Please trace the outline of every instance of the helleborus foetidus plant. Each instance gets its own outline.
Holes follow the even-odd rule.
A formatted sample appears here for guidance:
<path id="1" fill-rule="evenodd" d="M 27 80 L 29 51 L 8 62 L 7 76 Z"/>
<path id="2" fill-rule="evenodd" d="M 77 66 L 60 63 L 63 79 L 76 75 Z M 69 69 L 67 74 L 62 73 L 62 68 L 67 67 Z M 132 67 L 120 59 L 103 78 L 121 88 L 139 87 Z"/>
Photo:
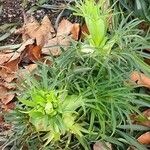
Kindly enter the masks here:
<path id="1" fill-rule="evenodd" d="M 25 109 L 19 111 L 26 114 L 29 116 L 29 121 L 35 128 L 36 132 L 46 131 L 47 133 L 43 138 L 44 141 L 48 141 L 44 144 L 46 145 L 48 144 L 52 141 L 56 141 L 60 140 L 60 136 L 64 135 L 68 132 L 69 132 L 80 137 L 82 137 L 82 132 L 83 132 L 87 131 L 80 124 L 76 122 L 76 119 L 78 115 L 77 108 L 78 110 L 83 106 L 84 106 L 85 101 L 81 96 L 73 95 L 69 96 L 65 94 L 52 90 L 51 91 L 39 89 L 34 89 L 28 92 L 29 96 L 27 99 L 21 98 L 19 98 L 19 101 L 24 105 Z"/>

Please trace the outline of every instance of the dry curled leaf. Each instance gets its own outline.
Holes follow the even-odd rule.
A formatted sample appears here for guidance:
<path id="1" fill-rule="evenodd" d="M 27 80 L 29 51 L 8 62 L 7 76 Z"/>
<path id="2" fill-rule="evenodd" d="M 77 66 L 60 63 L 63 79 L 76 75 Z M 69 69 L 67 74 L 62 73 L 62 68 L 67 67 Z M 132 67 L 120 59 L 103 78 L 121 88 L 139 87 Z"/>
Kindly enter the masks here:
<path id="1" fill-rule="evenodd" d="M 23 40 L 26 40 L 32 38 L 30 39 L 35 39 L 37 45 L 42 47 L 46 42 L 47 40 L 52 38 L 53 37 L 53 33 L 55 32 L 50 20 L 49 19 L 47 15 L 45 16 L 44 17 L 41 23 L 41 24 L 37 22 L 37 20 L 32 16 L 30 17 L 26 23 L 22 28 L 17 30 L 16 33 L 19 33 L 23 35 Z"/>
<path id="2" fill-rule="evenodd" d="M 137 138 L 139 139 L 137 139 L 139 143 L 144 144 L 150 144 L 150 132 L 147 132 L 143 134 L 139 137 Z"/>
<path id="3" fill-rule="evenodd" d="M 7 104 L 14 98 L 15 94 L 10 94 L 8 89 L 6 87 L 2 86 L 0 86 L 0 99 L 3 104 Z"/>
<path id="4" fill-rule="evenodd" d="M 40 25 L 36 19 L 32 16 L 28 17 L 28 18 L 24 24 L 22 28 L 17 29 L 15 32 L 17 34 L 22 34 L 23 38 L 23 41 L 25 41 L 29 39 L 29 38 L 33 38 L 33 40 L 35 36 L 34 35 L 34 34 L 40 26 Z"/>
<path id="5" fill-rule="evenodd" d="M 60 47 L 63 47 L 65 50 L 70 44 L 70 39 L 71 37 L 74 38 L 75 40 L 78 39 L 79 33 L 80 27 L 79 29 L 79 24 L 75 23 L 76 24 L 73 24 L 67 20 L 65 19 L 63 19 L 60 23 L 58 27 L 56 37 L 47 41 L 42 49 L 42 53 L 45 54 L 50 54 L 50 53 L 55 56 L 56 56 L 60 55 L 61 51 Z M 68 37 L 69 35 L 70 37 Z"/>
<path id="6" fill-rule="evenodd" d="M 43 45 L 49 40 L 47 39 L 51 39 L 53 37 L 53 33 L 55 32 L 52 26 L 51 22 L 48 17 L 49 16 L 45 16 L 42 21 L 41 24 L 41 25 L 35 33 L 35 36 L 34 34 L 36 41 L 36 43 L 37 45 L 43 47 L 41 46 L 45 46 Z"/>
<path id="7" fill-rule="evenodd" d="M 18 59 L 24 50 L 25 52 L 26 47 L 29 45 L 33 44 L 34 42 L 34 40 L 33 39 L 29 39 L 23 43 L 19 49 L 14 52 L 12 58 L 8 61 L 10 62 L 17 59 L 17 57 Z"/>
<path id="8" fill-rule="evenodd" d="M 1 69 L 0 72 L 0 78 L 4 81 L 8 82 L 8 83 L 14 80 L 16 77 L 15 73 L 7 73 L 5 69 Z"/>
<path id="9" fill-rule="evenodd" d="M 80 37 L 82 40 L 87 36 L 85 35 L 89 35 L 89 31 L 86 24 L 83 24 L 81 28 L 81 35 Z"/>
<path id="10" fill-rule="evenodd" d="M 9 61 L 14 54 L 13 52 L 5 53 L 7 52 L 0 52 L 0 65 L 4 64 L 5 62 Z"/>
<path id="11" fill-rule="evenodd" d="M 41 47 L 36 45 L 30 45 L 28 48 L 27 55 L 29 56 L 27 56 L 32 62 L 37 61 L 41 59 Z"/>
<path id="12" fill-rule="evenodd" d="M 73 24 L 69 21 L 67 19 L 63 19 L 60 23 L 57 30 L 57 37 L 60 36 L 64 36 L 62 37 L 67 36 L 70 34 L 73 27 Z"/>
<path id="13" fill-rule="evenodd" d="M 7 73 L 12 73 L 17 71 L 19 67 L 18 65 L 20 61 L 20 60 L 19 56 L 17 59 L 10 61 L 5 64 L 4 65 L 2 69 L 5 70 L 6 70 Z"/>
<path id="14" fill-rule="evenodd" d="M 14 102 L 11 102 L 5 105 L 3 105 L 3 112 L 9 112 L 9 111 L 14 109 L 16 106 Z"/>
<path id="15" fill-rule="evenodd" d="M 15 89 L 15 86 L 12 82 L 12 84 L 3 80 L 0 81 L 0 86 L 3 86 L 7 88 L 8 89 Z"/>
<path id="16" fill-rule="evenodd" d="M 135 82 L 139 85 L 149 88 L 150 88 L 150 78 L 145 75 L 142 73 L 135 71 L 133 72 L 132 72 L 131 76 L 131 80 Z"/>
<path id="17" fill-rule="evenodd" d="M 74 40 L 78 40 L 79 38 L 80 27 L 79 24 L 75 23 L 77 24 L 74 24 L 71 30 L 72 36 L 72 37 Z"/>

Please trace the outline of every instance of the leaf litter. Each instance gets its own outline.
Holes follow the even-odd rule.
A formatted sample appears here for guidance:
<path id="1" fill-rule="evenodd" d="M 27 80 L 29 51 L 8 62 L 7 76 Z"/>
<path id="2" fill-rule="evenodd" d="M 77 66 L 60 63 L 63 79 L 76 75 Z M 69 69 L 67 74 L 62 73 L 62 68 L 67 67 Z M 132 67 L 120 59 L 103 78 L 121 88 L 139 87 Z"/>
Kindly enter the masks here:
<path id="1" fill-rule="evenodd" d="M 23 79 L 24 73 L 25 72 L 30 73 L 37 68 L 36 61 L 40 61 L 45 63 L 44 55 L 48 55 L 59 56 L 61 53 L 60 45 L 62 47 L 68 47 L 70 44 L 71 39 L 78 40 L 79 36 L 80 27 L 78 23 L 72 23 L 66 19 L 62 19 L 62 20 L 59 25 L 57 30 L 56 32 L 53 26 L 47 15 L 45 15 L 40 24 L 33 16 L 28 17 L 25 21 L 22 27 L 18 29 L 16 29 L 15 34 L 21 34 L 23 43 L 22 44 L 16 51 L 9 49 L 5 49 L 0 52 L 0 91 L 1 91 L 0 95 L 0 99 L 3 104 L 6 105 L 11 102 L 14 98 L 15 96 L 14 92 L 15 88 L 14 84 L 10 85 L 17 82 L 17 76 L 22 77 Z M 22 64 L 22 62 L 27 62 L 27 64 Z M 47 63 L 51 64 L 50 62 Z M 23 67 L 24 69 L 21 68 Z"/>

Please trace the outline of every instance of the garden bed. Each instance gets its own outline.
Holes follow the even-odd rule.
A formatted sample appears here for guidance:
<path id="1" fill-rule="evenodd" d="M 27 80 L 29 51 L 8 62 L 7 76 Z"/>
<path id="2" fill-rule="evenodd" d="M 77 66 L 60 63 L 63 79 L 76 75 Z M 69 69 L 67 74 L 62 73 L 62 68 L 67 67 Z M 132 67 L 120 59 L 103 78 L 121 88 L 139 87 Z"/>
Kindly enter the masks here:
<path id="1" fill-rule="evenodd" d="M 150 79 L 149 54 L 150 45 L 149 20 L 148 3 L 139 3 L 141 6 L 140 14 L 136 15 L 136 4 L 119 1 L 114 4 L 113 0 L 101 1 L 88 0 L 82 1 L 61 1 L 43 0 L 11 1 L 1 1 L 0 14 L 0 43 L 0 80 L 0 104 L 1 112 L 0 123 L 1 121 L 0 147 L 2 150 L 6 149 L 15 150 L 23 149 L 28 150 L 39 149 L 44 150 L 48 149 L 53 150 L 59 149 L 72 150 L 107 150 L 145 150 L 149 149 L 150 140 L 150 97 L 149 93 L 150 85 Z M 134 13 L 131 14 L 132 5 L 134 5 Z"/>

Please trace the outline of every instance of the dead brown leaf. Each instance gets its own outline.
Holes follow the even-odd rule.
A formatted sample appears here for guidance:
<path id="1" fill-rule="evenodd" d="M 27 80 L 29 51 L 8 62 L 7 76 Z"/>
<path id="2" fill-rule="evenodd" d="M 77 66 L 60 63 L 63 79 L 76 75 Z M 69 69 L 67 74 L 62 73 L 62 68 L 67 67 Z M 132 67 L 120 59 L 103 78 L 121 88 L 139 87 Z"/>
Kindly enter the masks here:
<path id="1" fill-rule="evenodd" d="M 11 53 L 0 52 L 0 65 L 1 65 L 10 60 L 14 53 L 10 52 Z"/>
<path id="2" fill-rule="evenodd" d="M 48 17 L 47 14 L 43 19 L 41 23 L 41 25 L 35 34 L 36 44 L 39 46 L 43 47 L 46 42 L 53 37 L 53 33 L 55 33 L 54 28 L 52 26 L 51 22 Z"/>
<path id="3" fill-rule="evenodd" d="M 29 39 L 29 38 L 33 38 L 34 39 L 35 38 L 34 34 L 38 29 L 40 26 L 40 25 L 36 19 L 32 16 L 30 16 L 26 21 L 23 26 L 23 27 L 16 30 L 15 33 L 18 34 L 22 34 L 23 38 L 23 41 L 25 41 Z"/>
<path id="4" fill-rule="evenodd" d="M 86 24 L 84 23 L 81 28 L 81 34 L 80 38 L 83 40 L 86 36 L 84 35 L 89 35 L 89 31 Z"/>
<path id="5" fill-rule="evenodd" d="M 3 86 L 7 88 L 8 89 L 15 89 L 15 85 L 13 83 L 11 84 L 3 80 L 0 81 L 0 86 Z"/>
<path id="6" fill-rule="evenodd" d="M 14 98 L 15 94 L 10 94 L 7 88 L 3 86 L 0 86 L 0 99 L 3 104 L 7 104 Z"/>
<path id="7" fill-rule="evenodd" d="M 34 43 L 34 40 L 32 39 L 28 39 L 28 40 L 24 42 L 18 50 L 13 53 L 13 57 L 8 61 L 10 62 L 17 59 L 17 57 L 18 59 L 24 50 L 25 52 L 25 48 L 26 49 L 28 45 L 30 45 Z"/>
<path id="8" fill-rule="evenodd" d="M 25 67 L 25 71 L 30 73 L 36 69 L 37 68 L 37 64 L 31 64 Z"/>
<path id="9" fill-rule="evenodd" d="M 5 69 L 1 69 L 0 72 L 0 78 L 4 81 L 8 82 L 9 83 L 15 79 L 16 77 L 15 73 L 7 73 Z"/>
<path id="10" fill-rule="evenodd" d="M 42 53 L 45 54 L 51 54 L 55 56 L 61 55 L 59 54 L 61 53 L 60 46 L 64 48 L 65 50 L 70 44 L 70 39 L 71 37 L 74 38 L 75 40 L 78 39 L 79 35 L 79 29 L 80 31 L 79 24 L 75 23 L 76 24 L 73 24 L 69 21 L 65 19 L 63 19 L 60 23 L 58 27 L 56 37 L 52 39 L 48 40 L 47 44 L 46 42 L 43 48 L 42 49 Z M 70 37 L 68 37 L 69 35 Z"/>
<path id="11" fill-rule="evenodd" d="M 59 53 L 61 52 L 59 47 L 62 46 L 69 46 L 70 44 L 70 39 L 66 36 L 69 36 L 76 40 L 78 40 L 79 36 L 79 31 L 80 29 L 79 24 L 75 23 L 76 24 L 73 24 L 69 21 L 67 19 L 63 19 L 60 23 L 58 27 L 56 37 L 54 37 L 55 33 L 55 31 L 47 15 L 46 15 L 41 22 L 41 24 L 40 25 L 37 21 L 33 16 L 29 18 L 22 28 L 17 30 L 16 33 L 20 33 L 24 36 L 26 40 L 31 38 L 36 40 L 36 45 L 42 47 L 44 46 L 43 50 L 42 48 L 42 53 L 45 54 L 49 54 L 51 53 L 56 56 L 61 54 Z M 36 60 L 39 58 L 36 54 Z M 71 33 L 71 37 L 70 35 Z"/>
<path id="12" fill-rule="evenodd" d="M 72 30 L 71 28 L 72 37 L 74 40 L 78 40 L 79 39 L 80 27 L 78 23 L 76 23 L 75 25 L 74 23 Z"/>
<path id="13" fill-rule="evenodd" d="M 150 88 L 150 78 L 145 75 L 142 73 L 135 71 L 134 70 L 131 74 L 131 80 L 135 82 L 139 85 L 149 88 Z"/>
<path id="14" fill-rule="evenodd" d="M 67 19 L 63 19 L 59 24 L 57 31 L 57 37 L 60 36 L 68 36 L 70 33 L 73 27 L 73 24 L 69 21 Z"/>
<path id="15" fill-rule="evenodd" d="M 58 42 L 58 38 L 56 37 L 48 41 L 48 43 L 46 43 L 42 49 L 42 54 L 48 55 L 51 54 L 54 56 L 56 56 L 60 55 L 60 50 L 57 44 Z"/>
<path id="16" fill-rule="evenodd" d="M 29 59 L 33 62 L 36 61 L 40 60 L 41 58 L 41 47 L 36 45 L 30 45 L 28 49 L 28 53 L 27 51 L 28 55 L 27 53 Z"/>
<path id="17" fill-rule="evenodd" d="M 15 104 L 14 102 L 11 102 L 5 105 L 3 105 L 3 112 L 9 112 L 9 111 L 14 109 L 16 105 Z"/>
<path id="18" fill-rule="evenodd" d="M 20 60 L 19 56 L 17 59 L 10 61 L 5 64 L 4 65 L 2 69 L 6 71 L 8 73 L 12 73 L 17 71 L 19 67 L 18 65 L 20 61 Z"/>
<path id="19" fill-rule="evenodd" d="M 26 23 L 22 28 L 17 30 L 16 33 L 22 34 L 23 36 L 23 40 L 26 40 L 32 38 L 30 39 L 35 39 L 37 45 L 42 47 L 49 38 L 50 40 L 53 36 L 54 31 L 55 32 L 50 20 L 49 19 L 47 15 L 45 16 L 44 17 L 40 25 L 39 23 L 38 23 L 36 19 L 32 16 L 30 17 Z"/>
<path id="20" fill-rule="evenodd" d="M 150 132 L 147 132 L 143 134 L 139 137 L 137 138 L 139 139 L 137 139 L 139 143 L 144 144 L 150 144 Z"/>

